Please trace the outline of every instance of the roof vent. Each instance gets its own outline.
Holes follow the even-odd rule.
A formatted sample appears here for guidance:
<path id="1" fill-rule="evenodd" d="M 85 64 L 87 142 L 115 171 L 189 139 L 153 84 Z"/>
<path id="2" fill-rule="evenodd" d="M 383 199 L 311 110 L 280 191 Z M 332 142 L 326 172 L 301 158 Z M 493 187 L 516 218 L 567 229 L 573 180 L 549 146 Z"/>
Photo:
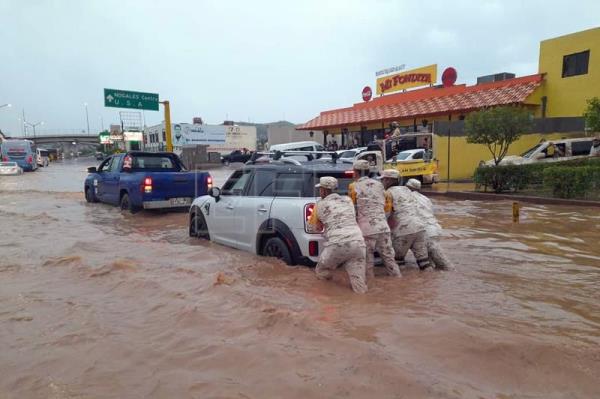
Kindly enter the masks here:
<path id="1" fill-rule="evenodd" d="M 501 73 L 494 74 L 478 77 L 477 80 L 477 84 L 487 83 L 501 81 L 509 79 L 515 78 L 515 74 L 513 73 L 503 72 Z"/>

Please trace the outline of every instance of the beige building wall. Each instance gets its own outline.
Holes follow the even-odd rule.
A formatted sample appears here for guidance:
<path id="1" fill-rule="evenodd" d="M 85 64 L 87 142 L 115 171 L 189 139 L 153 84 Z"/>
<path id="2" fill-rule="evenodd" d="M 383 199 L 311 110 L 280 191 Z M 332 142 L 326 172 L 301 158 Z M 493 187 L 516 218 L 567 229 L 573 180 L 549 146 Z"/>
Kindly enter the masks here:
<path id="1" fill-rule="evenodd" d="M 289 142 L 308 141 L 315 141 L 323 145 L 323 135 L 322 131 L 313 131 L 312 138 L 309 130 L 307 131 L 296 130 L 294 126 L 268 126 L 267 131 L 268 141 L 269 145 L 291 143 Z"/>

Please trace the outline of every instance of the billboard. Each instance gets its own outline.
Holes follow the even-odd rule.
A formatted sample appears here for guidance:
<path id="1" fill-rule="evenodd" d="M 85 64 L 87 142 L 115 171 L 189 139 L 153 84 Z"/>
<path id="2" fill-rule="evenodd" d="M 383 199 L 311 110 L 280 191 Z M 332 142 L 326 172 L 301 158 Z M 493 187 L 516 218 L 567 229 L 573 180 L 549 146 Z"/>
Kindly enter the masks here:
<path id="1" fill-rule="evenodd" d="M 225 143 L 221 145 L 215 144 L 210 146 L 210 151 L 223 152 L 230 152 L 234 150 L 246 148 L 251 151 L 255 151 L 256 149 L 257 134 L 255 126 L 245 126 L 229 125 L 227 126 L 222 126 L 226 129 L 225 138 Z"/>
<path id="2" fill-rule="evenodd" d="M 437 80 L 437 64 L 427 66 L 391 75 L 378 78 L 376 84 L 378 96 L 385 93 L 390 93 L 416 87 L 435 84 Z"/>
<path id="3" fill-rule="evenodd" d="M 219 125 L 201 125 L 185 124 L 173 124 L 172 129 L 172 134 L 173 146 L 180 147 L 184 145 L 195 145 L 202 144 L 211 146 L 216 145 L 223 145 L 226 141 L 226 131 L 225 126 Z"/>

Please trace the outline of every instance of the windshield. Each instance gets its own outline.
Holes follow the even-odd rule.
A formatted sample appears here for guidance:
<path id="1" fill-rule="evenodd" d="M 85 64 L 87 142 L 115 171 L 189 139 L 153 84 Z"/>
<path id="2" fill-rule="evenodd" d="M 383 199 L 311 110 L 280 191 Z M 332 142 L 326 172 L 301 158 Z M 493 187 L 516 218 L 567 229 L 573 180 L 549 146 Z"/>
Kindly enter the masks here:
<path id="1" fill-rule="evenodd" d="M 397 153 L 396 159 L 399 160 L 404 160 L 410 157 L 413 154 L 410 152 L 402 152 L 398 154 Z"/>
<path id="2" fill-rule="evenodd" d="M 539 148 L 543 145 L 541 144 L 539 144 L 526 151 L 526 152 L 520 155 L 525 158 L 530 158 L 533 153 Z"/>

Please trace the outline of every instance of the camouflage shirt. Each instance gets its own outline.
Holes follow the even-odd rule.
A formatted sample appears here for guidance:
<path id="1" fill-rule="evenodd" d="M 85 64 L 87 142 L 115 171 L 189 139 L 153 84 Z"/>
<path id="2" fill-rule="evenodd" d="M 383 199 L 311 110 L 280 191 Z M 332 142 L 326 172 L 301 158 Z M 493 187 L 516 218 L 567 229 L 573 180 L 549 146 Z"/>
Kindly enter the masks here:
<path id="1" fill-rule="evenodd" d="M 422 194 L 416 191 L 411 193 L 415 199 L 418 205 L 418 212 L 425 224 L 425 229 L 428 237 L 436 237 L 440 236 L 442 232 L 442 228 L 434 215 L 433 205 L 430 199 Z"/>
<path id="2" fill-rule="evenodd" d="M 315 225 L 322 224 L 324 228 L 324 235 L 326 239 L 325 246 L 332 244 L 338 244 L 355 241 L 363 242 L 363 237 L 361 231 L 358 226 L 356 220 L 354 207 L 349 197 L 343 196 L 343 197 L 336 193 L 333 193 L 325 198 L 318 201 L 309 220 L 310 224 Z"/>
<path id="3" fill-rule="evenodd" d="M 385 190 L 381 182 L 368 177 L 362 177 L 349 186 L 349 193 L 356 207 L 357 218 L 358 224 L 362 232 L 364 237 L 382 233 L 389 233 L 390 229 L 388 225 L 385 208 L 386 204 L 386 197 Z"/>
<path id="4" fill-rule="evenodd" d="M 387 191 L 393 199 L 393 211 L 391 223 L 392 229 L 394 235 L 404 235 L 413 234 L 425 230 L 425 224 L 419 213 L 418 209 L 419 205 L 412 194 L 411 190 L 403 186 L 391 186 Z"/>

